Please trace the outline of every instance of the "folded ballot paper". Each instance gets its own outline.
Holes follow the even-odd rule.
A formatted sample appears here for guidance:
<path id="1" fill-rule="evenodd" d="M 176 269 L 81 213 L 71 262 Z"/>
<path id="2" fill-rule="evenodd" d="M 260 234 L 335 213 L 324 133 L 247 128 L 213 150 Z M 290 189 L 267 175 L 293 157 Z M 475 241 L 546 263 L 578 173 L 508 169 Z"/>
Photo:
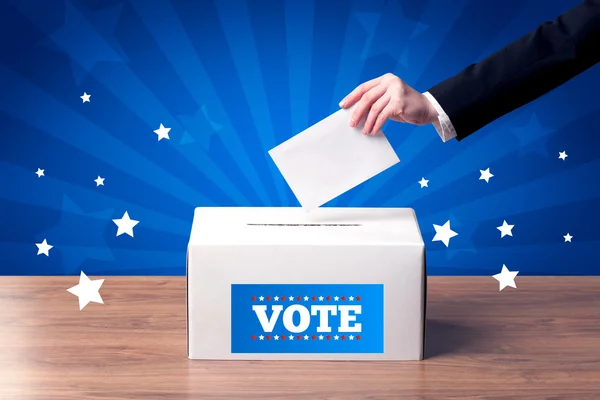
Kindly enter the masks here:
<path id="1" fill-rule="evenodd" d="M 381 131 L 372 136 L 362 134 L 365 118 L 354 128 L 349 125 L 354 106 L 348 109 L 341 109 L 269 151 L 271 157 L 303 208 L 307 211 L 317 208 L 353 188 L 391 167 L 400 161 L 386 137 Z"/>

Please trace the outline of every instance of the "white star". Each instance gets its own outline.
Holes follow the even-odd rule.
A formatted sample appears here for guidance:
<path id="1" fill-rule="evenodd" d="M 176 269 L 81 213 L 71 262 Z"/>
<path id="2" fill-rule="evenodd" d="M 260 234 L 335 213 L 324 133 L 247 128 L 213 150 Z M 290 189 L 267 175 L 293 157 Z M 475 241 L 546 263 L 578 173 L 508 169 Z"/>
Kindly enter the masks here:
<path id="1" fill-rule="evenodd" d="M 274 340 L 279 340 L 279 336 L 277 335 L 275 335 L 274 338 Z"/>
<path id="2" fill-rule="evenodd" d="M 428 187 L 428 184 L 429 180 L 427 180 L 423 177 L 421 181 L 417 182 L 421 185 L 421 188 L 426 187 Z"/>
<path id="3" fill-rule="evenodd" d="M 336 295 L 334 298 L 334 301 L 338 301 L 339 299 L 338 295 L 337 297 Z"/>
<path id="4" fill-rule="evenodd" d="M 259 299 L 259 301 L 264 301 L 264 297 L 262 296 L 260 296 Z"/>
<path id="5" fill-rule="evenodd" d="M 504 220 L 503 224 L 497 228 L 501 233 L 501 238 L 507 235 L 512 236 L 512 229 L 514 226 L 515 225 L 510 225 Z"/>
<path id="6" fill-rule="evenodd" d="M 101 186 L 100 185 L 104 186 L 104 182 L 105 178 L 101 178 L 99 175 L 96 180 L 93 181 L 96 182 L 97 186 Z"/>
<path id="7" fill-rule="evenodd" d="M 88 102 L 92 102 L 90 100 L 91 95 L 87 94 L 85 91 L 84 94 L 81 96 L 79 97 L 82 99 L 82 103 Z"/>
<path id="8" fill-rule="evenodd" d="M 324 338 L 324 336 L 323 335 L 319 335 L 319 340 L 323 340 Z"/>
<path id="9" fill-rule="evenodd" d="M 338 340 L 339 338 L 338 334 L 337 336 L 336 334 L 334 337 L 334 340 Z"/>
<path id="10" fill-rule="evenodd" d="M 158 141 L 162 140 L 163 138 L 166 139 L 170 139 L 169 134 L 169 130 L 170 132 L 171 128 L 165 128 L 161 122 L 159 129 L 153 131 L 158 135 Z"/>
<path id="11" fill-rule="evenodd" d="M 289 335 L 288 337 L 290 341 L 294 340 L 294 336 L 293 335 Z"/>
<path id="12" fill-rule="evenodd" d="M 558 158 L 563 160 L 564 161 L 568 156 L 564 150 L 563 152 L 559 152 L 559 156 Z"/>
<path id="13" fill-rule="evenodd" d="M 259 338 L 259 340 L 264 340 L 264 336 L 262 335 L 260 335 Z"/>
<path id="14" fill-rule="evenodd" d="M 354 338 L 353 334 L 352 336 L 351 334 L 349 337 L 349 340 L 353 340 Z"/>
<path id="15" fill-rule="evenodd" d="M 485 169 L 487 170 L 480 170 L 481 175 L 479 179 L 480 180 L 484 180 L 488 183 L 489 183 L 489 179 L 494 176 L 490 171 L 490 168 Z"/>
<path id="16" fill-rule="evenodd" d="M 304 337 L 304 340 L 308 340 L 309 338 L 308 334 L 307 336 L 306 334 Z"/>
<path id="17" fill-rule="evenodd" d="M 294 299 L 294 297 L 292 296 L 288 296 L 289 301 L 293 301 Z"/>
<path id="18" fill-rule="evenodd" d="M 564 236 L 565 242 L 571 242 L 571 239 L 574 237 L 568 233 L 566 233 L 568 234 Z"/>
<path id="19" fill-rule="evenodd" d="M 44 175 L 44 171 L 46 170 L 38 168 L 37 172 L 36 173 L 38 176 L 38 178 L 42 176 L 46 176 Z"/>
<path id="20" fill-rule="evenodd" d="M 306 295 L 304 298 L 304 301 L 308 301 L 309 299 L 308 295 L 307 297 Z"/>
<path id="21" fill-rule="evenodd" d="M 324 297 L 323 296 L 319 296 L 319 301 L 323 301 Z"/>
<path id="22" fill-rule="evenodd" d="M 55 246 L 53 246 L 48 244 L 46 239 L 44 239 L 43 242 L 39 243 L 35 243 L 38 248 L 37 256 L 43 254 L 47 256 L 49 256 L 49 250 Z"/>
<path id="23" fill-rule="evenodd" d="M 99 293 L 99 290 L 103 283 L 105 279 L 94 280 L 90 280 L 82 270 L 80 277 L 79 284 L 68 289 L 67 291 L 77 296 L 79 299 L 80 312 L 89 302 L 94 302 L 104 304 L 102 299 Z"/>
<path id="24" fill-rule="evenodd" d="M 117 231 L 116 236 L 118 236 L 124 233 L 128 234 L 132 237 L 134 236 L 133 229 L 140 221 L 130 219 L 129 215 L 127 211 L 126 211 L 121 219 L 113 219 L 113 221 L 118 227 Z"/>
<path id="25" fill-rule="evenodd" d="M 275 296 L 274 299 L 274 301 L 279 301 L 279 297 L 277 296 Z"/>
<path id="26" fill-rule="evenodd" d="M 438 226 L 440 225 L 432 224 L 436 232 L 432 241 L 442 241 L 448 248 L 450 239 L 458 235 L 459 234 L 451 230 L 450 225 L 449 219 L 443 226 Z"/>
<path id="27" fill-rule="evenodd" d="M 499 290 L 502 291 L 505 287 L 509 286 L 515 288 L 517 287 L 514 281 L 515 278 L 520 271 L 509 271 L 504 264 L 502 267 L 501 273 L 497 274 L 493 276 L 500 284 Z"/>

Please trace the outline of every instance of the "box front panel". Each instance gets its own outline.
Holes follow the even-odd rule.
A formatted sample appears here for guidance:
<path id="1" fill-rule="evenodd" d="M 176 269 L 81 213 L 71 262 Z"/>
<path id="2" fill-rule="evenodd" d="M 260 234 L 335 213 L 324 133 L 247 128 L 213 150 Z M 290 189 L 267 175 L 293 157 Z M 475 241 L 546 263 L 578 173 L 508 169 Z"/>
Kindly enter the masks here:
<path id="1" fill-rule="evenodd" d="M 422 342 L 423 283 L 422 250 L 416 247 L 368 246 L 241 246 L 237 247 L 213 246 L 193 249 L 189 268 L 190 346 L 190 357 L 206 359 L 324 359 L 337 360 L 382 359 L 415 360 L 420 358 Z M 361 332 L 352 332 L 360 322 Z"/>

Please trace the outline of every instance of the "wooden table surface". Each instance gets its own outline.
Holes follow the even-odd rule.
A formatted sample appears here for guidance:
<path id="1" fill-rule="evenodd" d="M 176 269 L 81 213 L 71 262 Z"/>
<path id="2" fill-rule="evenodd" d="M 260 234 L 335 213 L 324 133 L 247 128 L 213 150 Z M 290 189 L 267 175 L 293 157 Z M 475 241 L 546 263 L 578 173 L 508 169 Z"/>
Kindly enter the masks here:
<path id="1" fill-rule="evenodd" d="M 427 359 L 419 362 L 208 361 L 188 360 L 186 356 L 185 277 L 107 277 L 100 291 L 105 304 L 90 303 L 80 312 L 77 298 L 65 290 L 78 283 L 78 277 L 0 277 L 0 399 L 82 400 L 91 399 L 338 399 L 600 399 L 600 277 L 518 277 L 518 289 L 507 288 L 500 292 L 497 281 L 490 277 L 429 277 Z"/>

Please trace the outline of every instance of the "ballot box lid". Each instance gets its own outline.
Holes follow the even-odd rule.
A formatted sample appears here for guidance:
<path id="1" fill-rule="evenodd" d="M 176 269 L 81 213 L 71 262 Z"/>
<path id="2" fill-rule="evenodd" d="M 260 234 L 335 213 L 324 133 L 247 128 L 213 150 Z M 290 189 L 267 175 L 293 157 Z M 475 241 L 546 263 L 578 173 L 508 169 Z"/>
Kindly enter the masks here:
<path id="1" fill-rule="evenodd" d="M 410 208 L 348 208 L 322 207 L 308 212 L 300 207 L 199 207 L 195 209 L 189 246 L 222 245 L 393 245 L 424 246 L 415 212 Z"/>

